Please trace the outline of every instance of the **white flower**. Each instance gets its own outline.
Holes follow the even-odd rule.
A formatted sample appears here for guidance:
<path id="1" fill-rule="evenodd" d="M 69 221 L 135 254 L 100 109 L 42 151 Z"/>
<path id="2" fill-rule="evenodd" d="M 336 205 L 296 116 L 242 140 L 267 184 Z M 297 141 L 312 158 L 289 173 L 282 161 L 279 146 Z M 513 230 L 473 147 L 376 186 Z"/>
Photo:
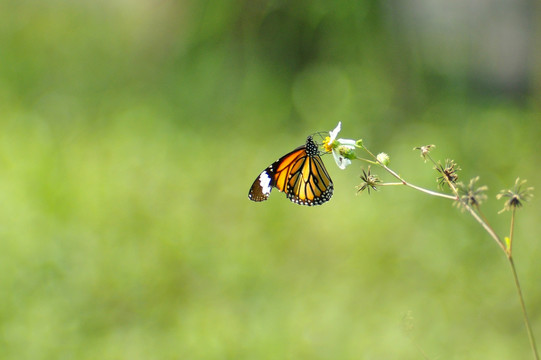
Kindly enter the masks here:
<path id="1" fill-rule="evenodd" d="M 329 132 L 330 136 L 330 142 L 334 142 L 338 134 L 341 130 L 341 122 L 339 122 L 336 128 L 333 130 Z"/>
<path id="2" fill-rule="evenodd" d="M 327 152 L 332 152 L 333 156 L 338 167 L 343 170 L 349 165 L 351 164 L 351 159 L 355 158 L 354 150 L 356 146 L 356 141 L 349 139 L 336 139 L 337 136 L 341 129 L 341 122 L 339 122 L 336 128 L 328 133 L 330 136 L 325 139 L 324 143 L 324 147 Z"/>

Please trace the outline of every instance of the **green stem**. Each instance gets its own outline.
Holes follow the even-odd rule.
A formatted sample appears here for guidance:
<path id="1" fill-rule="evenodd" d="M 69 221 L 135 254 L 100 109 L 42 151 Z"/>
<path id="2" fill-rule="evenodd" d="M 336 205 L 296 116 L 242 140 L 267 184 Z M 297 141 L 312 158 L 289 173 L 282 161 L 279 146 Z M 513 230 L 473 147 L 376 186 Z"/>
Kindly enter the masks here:
<path id="1" fill-rule="evenodd" d="M 506 254 L 511 267 L 518 295 L 520 302 L 524 320 L 526 327 L 533 355 L 535 360 L 539 360 L 539 357 L 533 333 L 527 313 L 522 291 L 512 256 L 511 246 L 514 230 L 515 207 L 513 210 L 511 224 L 509 243 L 508 248 L 502 241 L 489 224 L 466 202 L 462 201 L 458 195 L 458 190 L 452 181 L 445 175 L 445 180 L 454 193 L 456 194 L 458 199 L 463 203 L 465 207 L 470 213 L 498 244 Z M 435 162 L 431 158 L 431 162 Z"/>
<path id="2" fill-rule="evenodd" d="M 456 199 L 462 203 L 464 207 L 474 218 L 487 232 L 494 240 L 507 255 L 506 245 L 504 243 L 489 224 L 486 220 L 482 218 L 468 202 L 461 199 L 459 195 L 458 190 L 455 185 L 448 177 L 444 175 L 445 180 L 450 188 L 456 196 Z M 434 164 L 435 162 L 431 158 L 430 159 Z"/>
<path id="3" fill-rule="evenodd" d="M 507 252 L 506 247 L 504 243 L 488 223 L 488 222 L 484 221 L 478 213 L 468 204 L 464 202 L 463 203 L 464 207 L 485 230 L 495 241 L 502 250 L 507 254 Z"/>
<path id="4" fill-rule="evenodd" d="M 382 167 L 401 182 L 401 184 L 414 189 L 425 193 L 431 195 L 446 198 L 451 200 L 455 200 L 457 198 L 454 196 L 437 192 L 420 187 L 407 182 L 403 179 L 396 173 L 393 170 L 382 164 L 379 165 L 382 166 Z"/>
<path id="5" fill-rule="evenodd" d="M 369 151 L 366 147 L 362 147 L 366 152 L 376 160 L 372 161 L 367 159 L 357 157 L 357 159 L 373 164 L 379 165 L 392 175 L 394 177 L 400 181 L 400 184 L 412 188 L 430 195 L 446 198 L 451 200 L 455 200 L 457 198 L 454 196 L 448 195 L 423 188 L 409 183 L 402 178 L 395 172 L 379 161 L 378 161 L 376 156 Z M 389 183 L 387 184 L 378 184 L 381 185 L 399 185 L 395 183 Z"/>
<path id="6" fill-rule="evenodd" d="M 511 267 L 516 287 L 520 302 L 522 310 L 524 321 L 527 331 L 533 355 L 535 360 L 539 360 L 539 357 L 534 336 L 532 331 L 523 296 L 516 269 L 512 256 L 509 253 L 508 260 Z"/>
<path id="7" fill-rule="evenodd" d="M 454 184 L 445 175 L 445 180 L 455 195 L 456 196 L 452 196 L 431 191 L 408 183 L 392 170 L 377 160 L 377 159 L 368 149 L 364 148 L 376 161 L 380 165 L 392 175 L 399 180 L 401 184 L 408 186 L 428 194 L 444 197 L 462 202 L 465 208 L 496 242 L 505 253 L 510 264 L 522 311 L 524 320 L 526 327 L 531 348 L 535 360 L 539 360 L 539 357 L 534 336 L 527 313 L 523 295 L 518 276 L 512 255 L 512 244 L 514 232 L 515 216 L 515 208 L 513 208 L 508 246 L 503 242 L 489 224 L 480 211 L 477 211 L 471 206 L 460 198 L 458 190 Z M 428 155 L 428 159 L 437 167 L 437 163 Z M 399 185 L 396 183 L 390 183 L 387 185 Z"/>
<path id="8" fill-rule="evenodd" d="M 508 252 L 508 256 L 511 257 L 512 255 L 512 246 L 514 233 L 515 217 L 516 207 L 513 207 L 512 212 L 510 229 L 509 242 L 507 252 Z"/>

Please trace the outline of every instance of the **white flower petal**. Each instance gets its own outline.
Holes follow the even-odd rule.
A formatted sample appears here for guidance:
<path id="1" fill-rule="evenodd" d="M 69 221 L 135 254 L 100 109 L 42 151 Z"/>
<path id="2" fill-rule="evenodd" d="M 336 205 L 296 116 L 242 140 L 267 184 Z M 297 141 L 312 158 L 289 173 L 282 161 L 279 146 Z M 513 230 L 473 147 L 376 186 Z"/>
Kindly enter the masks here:
<path id="1" fill-rule="evenodd" d="M 352 163 L 350 159 L 344 158 L 343 159 L 343 167 L 340 168 L 343 169 L 344 169 Z"/>
<path id="2" fill-rule="evenodd" d="M 338 167 L 343 170 L 349 165 L 351 164 L 351 160 L 346 158 L 337 151 L 334 151 L 333 149 L 333 156 Z"/>
<path id="3" fill-rule="evenodd" d="M 351 139 L 343 139 L 341 138 L 337 140 L 340 145 L 345 146 L 352 149 L 355 149 L 356 145 L 356 141 Z"/>
<path id="4" fill-rule="evenodd" d="M 336 138 L 336 137 L 341 130 L 341 122 L 339 122 L 337 126 L 334 130 L 329 133 L 330 135 L 330 143 L 332 143 Z"/>

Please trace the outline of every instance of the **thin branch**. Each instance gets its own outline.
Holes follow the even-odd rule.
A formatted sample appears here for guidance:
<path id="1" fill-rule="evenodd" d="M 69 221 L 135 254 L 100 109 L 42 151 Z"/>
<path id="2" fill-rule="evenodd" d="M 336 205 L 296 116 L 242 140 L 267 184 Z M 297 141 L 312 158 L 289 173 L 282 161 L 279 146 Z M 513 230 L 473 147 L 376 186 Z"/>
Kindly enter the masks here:
<path id="1" fill-rule="evenodd" d="M 428 194 L 434 196 L 446 198 L 452 200 L 456 200 L 456 197 L 451 195 L 441 193 L 424 188 L 409 183 L 398 175 L 398 174 L 388 167 L 379 161 L 378 161 L 376 156 L 369 151 L 366 147 L 363 147 L 364 150 L 373 157 L 377 161 L 366 160 L 368 159 L 358 158 L 359 159 L 368 162 L 372 164 L 378 164 L 388 172 L 394 177 L 400 181 L 400 184 Z M 394 183 L 390 183 L 387 185 L 399 185 Z M 378 185 L 383 185 L 382 183 Z"/>
<path id="2" fill-rule="evenodd" d="M 527 331 L 531 347 L 535 360 L 539 360 L 539 357 L 536 345 L 535 338 L 532 331 L 528 315 L 527 314 L 526 308 L 523 297 L 522 292 L 517 273 L 512 256 L 509 254 L 508 258 L 512 271 L 519 298 L 522 310 L 523 316 Z"/>
<path id="3" fill-rule="evenodd" d="M 515 217 L 515 206 L 513 209 L 511 221 L 509 240 L 509 245 L 505 244 L 491 227 L 477 206 L 477 211 L 466 201 L 461 198 L 455 185 L 445 173 L 442 173 L 443 178 L 453 192 L 454 196 L 441 193 L 422 188 L 407 182 L 403 179 L 395 172 L 382 163 L 365 147 L 362 148 L 376 160 L 376 162 L 365 159 L 360 159 L 373 164 L 377 163 L 393 176 L 401 182 L 397 183 L 387 183 L 379 185 L 404 185 L 431 195 L 437 196 L 453 200 L 460 201 L 464 207 L 494 240 L 505 253 L 511 267 L 512 272 L 522 310 L 524 321 L 527 331 L 531 347 L 535 360 L 539 360 L 539 357 L 534 336 L 527 313 L 523 295 L 518 276 L 512 256 L 512 245 L 514 233 Z M 437 168 L 438 165 L 428 153 L 426 156 Z"/>
<path id="4" fill-rule="evenodd" d="M 512 211 L 510 229 L 509 242 L 507 251 L 509 257 L 512 256 L 512 248 L 514 232 L 515 221 L 515 217 L 516 207 L 513 207 Z"/>

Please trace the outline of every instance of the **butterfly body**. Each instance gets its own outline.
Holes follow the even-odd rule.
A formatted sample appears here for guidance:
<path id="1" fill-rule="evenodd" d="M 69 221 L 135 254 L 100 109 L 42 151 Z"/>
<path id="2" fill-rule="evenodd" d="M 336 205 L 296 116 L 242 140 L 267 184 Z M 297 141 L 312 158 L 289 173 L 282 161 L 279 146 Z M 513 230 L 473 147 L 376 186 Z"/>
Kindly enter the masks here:
<path id="1" fill-rule="evenodd" d="M 311 206 L 320 205 L 330 200 L 333 194 L 333 183 L 319 155 L 318 147 L 310 135 L 306 140 L 306 144 L 299 147 L 277 160 L 259 174 L 250 189 L 248 196 L 253 201 L 259 202 L 267 200 L 273 187 L 276 187 L 280 192 L 285 192 L 288 199 L 296 204 Z"/>

